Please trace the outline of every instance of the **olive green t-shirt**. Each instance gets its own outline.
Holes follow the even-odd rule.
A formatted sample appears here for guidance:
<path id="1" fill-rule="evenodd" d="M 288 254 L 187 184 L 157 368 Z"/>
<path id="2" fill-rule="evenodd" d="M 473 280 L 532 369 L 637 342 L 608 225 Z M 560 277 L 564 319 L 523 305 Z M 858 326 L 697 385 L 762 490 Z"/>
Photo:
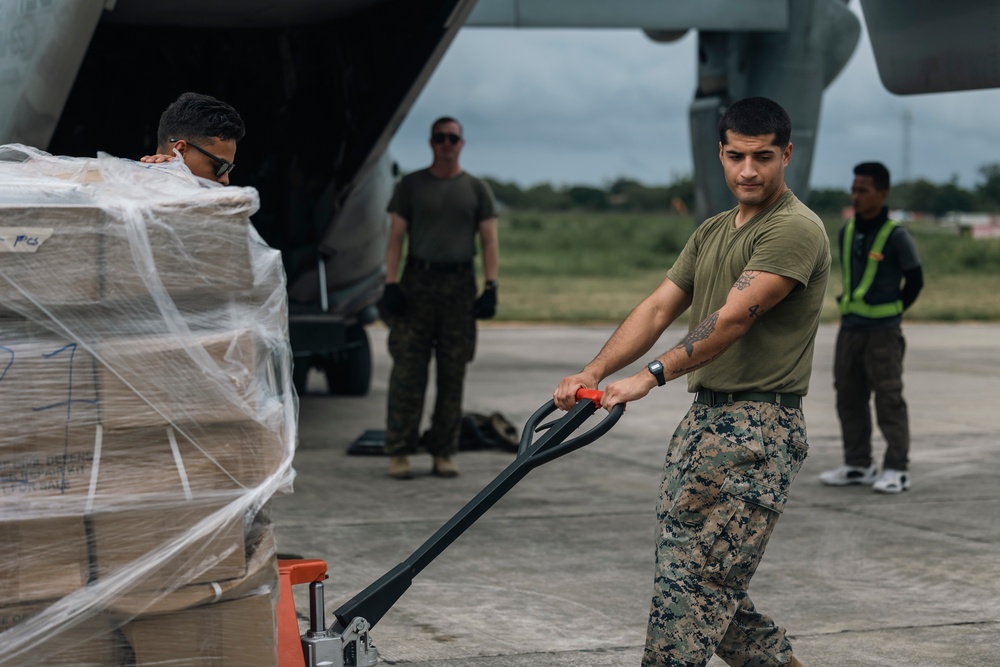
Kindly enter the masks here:
<path id="1" fill-rule="evenodd" d="M 465 172 L 451 178 L 440 178 L 431 173 L 428 168 L 405 175 L 397 185 L 388 210 L 402 217 L 407 223 L 410 256 L 433 262 L 470 262 L 475 254 L 475 238 L 480 223 L 496 216 L 492 192 L 486 183 Z"/>
<path id="2" fill-rule="evenodd" d="M 831 264 L 828 236 L 820 218 L 797 199 L 791 191 L 786 191 L 775 203 L 738 228 L 734 226 L 738 208 L 727 211 L 705 221 L 692 235 L 668 274 L 669 279 L 692 296 L 691 328 L 723 306 L 738 277 L 747 270 L 763 271 L 795 279 L 799 283 L 788 296 L 757 320 L 750 330 L 713 362 L 688 374 L 688 387 L 691 393 L 703 388 L 723 392 L 758 391 L 806 394 L 811 374 L 814 344 Z"/>

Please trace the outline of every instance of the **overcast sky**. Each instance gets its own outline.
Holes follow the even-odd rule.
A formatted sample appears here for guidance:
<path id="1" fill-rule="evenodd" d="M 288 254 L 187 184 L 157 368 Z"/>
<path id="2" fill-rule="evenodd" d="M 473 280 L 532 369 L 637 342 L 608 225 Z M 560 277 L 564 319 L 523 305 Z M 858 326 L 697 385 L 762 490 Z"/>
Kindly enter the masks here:
<path id="1" fill-rule="evenodd" d="M 655 43 L 638 30 L 579 30 L 489 29 L 468 27 L 458 34 L 391 144 L 390 151 L 406 172 L 429 164 L 429 124 L 439 115 L 452 115 L 463 121 L 467 142 L 461 161 L 469 172 L 527 186 L 537 183 L 602 185 L 622 176 L 657 185 L 692 172 L 687 113 L 695 87 L 695 31 L 670 44 Z M 849 187 L 851 166 L 862 160 L 883 160 L 898 180 L 904 175 L 904 112 L 911 113 L 909 176 L 943 183 L 955 176 L 965 188 L 979 181 L 978 167 L 1000 161 L 1000 110 L 1000 89 L 902 97 L 887 92 L 879 79 L 866 31 L 851 59 L 825 93 L 812 175 L 812 187 Z M 850 6 L 864 21 L 856 0 Z"/>

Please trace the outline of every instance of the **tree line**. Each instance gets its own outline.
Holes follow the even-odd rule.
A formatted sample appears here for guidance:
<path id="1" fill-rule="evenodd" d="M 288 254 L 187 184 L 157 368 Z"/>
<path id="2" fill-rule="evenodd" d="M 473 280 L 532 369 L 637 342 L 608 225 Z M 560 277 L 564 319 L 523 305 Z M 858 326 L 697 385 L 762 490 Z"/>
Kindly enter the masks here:
<path id="1" fill-rule="evenodd" d="M 486 178 L 499 204 L 514 210 L 560 211 L 573 210 L 604 211 L 672 211 L 684 214 L 694 209 L 694 184 L 692 176 L 683 175 L 666 185 L 647 185 L 633 179 L 620 178 L 605 186 L 573 185 L 555 187 L 546 182 L 523 188 L 515 183 Z M 891 208 L 942 216 L 951 211 L 1000 212 L 1000 163 L 982 165 L 978 171 L 981 178 L 971 190 L 958 185 L 957 176 L 942 184 L 920 179 L 893 185 L 888 203 Z M 837 212 L 851 204 L 848 189 L 818 188 L 811 191 L 806 203 L 819 213 Z"/>
<path id="2" fill-rule="evenodd" d="M 520 210 L 555 211 L 581 210 L 596 211 L 667 211 L 672 210 L 683 213 L 692 210 L 694 205 L 694 180 L 689 176 L 681 176 L 668 185 L 646 185 L 636 180 L 621 178 L 603 187 L 584 185 L 572 185 L 555 187 L 548 183 L 540 183 L 524 189 L 512 182 L 504 182 L 488 177 L 484 179 L 491 187 L 498 204 L 511 209 Z"/>

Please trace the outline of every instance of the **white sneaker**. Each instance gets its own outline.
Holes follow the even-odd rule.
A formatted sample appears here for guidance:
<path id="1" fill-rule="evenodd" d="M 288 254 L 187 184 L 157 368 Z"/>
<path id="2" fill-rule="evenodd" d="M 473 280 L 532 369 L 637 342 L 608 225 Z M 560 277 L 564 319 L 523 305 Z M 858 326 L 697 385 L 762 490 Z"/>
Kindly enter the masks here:
<path id="1" fill-rule="evenodd" d="M 875 482 L 877 475 L 877 469 L 874 464 L 866 468 L 846 465 L 842 465 L 835 469 L 825 472 L 820 475 L 820 479 L 823 484 L 831 486 L 843 486 L 855 484 L 866 485 L 871 485 Z"/>
<path id="2" fill-rule="evenodd" d="M 881 493 L 898 493 L 908 490 L 911 484 L 911 480 L 908 471 L 904 471 L 891 469 L 884 469 L 881 474 L 873 486 L 874 491 Z"/>

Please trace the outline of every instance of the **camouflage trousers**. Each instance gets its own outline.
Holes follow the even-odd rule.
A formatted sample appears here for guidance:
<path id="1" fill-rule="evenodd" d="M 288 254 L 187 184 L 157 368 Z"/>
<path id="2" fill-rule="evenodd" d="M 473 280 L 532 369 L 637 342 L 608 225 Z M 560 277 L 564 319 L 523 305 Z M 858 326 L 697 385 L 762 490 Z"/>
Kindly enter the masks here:
<path id="1" fill-rule="evenodd" d="M 678 427 L 669 445 L 661 487 L 658 514 L 661 529 L 657 539 L 655 583 L 642 666 L 647 667 L 703 667 L 714 653 L 734 667 L 774 667 L 787 664 L 792 652 L 784 630 L 755 608 L 746 591 L 775 524 L 786 503 L 788 489 L 807 455 L 805 424 L 801 410 L 760 402 L 745 401 L 713 407 L 695 403 Z"/>
<path id="2" fill-rule="evenodd" d="M 434 456 L 450 456 L 457 452 L 466 366 L 474 357 L 476 330 L 473 308 L 476 294 L 475 278 L 472 269 L 458 273 L 437 273 L 408 264 L 399 283 L 406 303 L 406 315 L 389 320 L 388 350 L 393 359 L 388 391 L 386 433 L 386 449 L 389 454 L 412 454 L 421 443 Z M 420 439 L 419 434 L 432 353 L 436 364 L 436 397 L 430 430 Z"/>

